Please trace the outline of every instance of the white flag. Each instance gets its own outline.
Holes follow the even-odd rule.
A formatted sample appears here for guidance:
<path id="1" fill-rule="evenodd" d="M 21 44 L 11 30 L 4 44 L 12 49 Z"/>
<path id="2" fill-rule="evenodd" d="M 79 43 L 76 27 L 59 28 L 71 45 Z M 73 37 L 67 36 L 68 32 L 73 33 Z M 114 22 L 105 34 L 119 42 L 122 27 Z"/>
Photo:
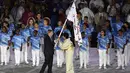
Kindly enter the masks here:
<path id="1" fill-rule="evenodd" d="M 71 8 L 70 9 L 69 13 L 67 17 L 68 20 L 73 22 L 73 26 L 74 30 L 75 42 L 76 40 L 79 44 L 82 43 L 82 38 L 80 30 L 80 26 L 78 25 L 79 23 L 77 16 L 76 8 L 75 3 L 73 3 Z"/>

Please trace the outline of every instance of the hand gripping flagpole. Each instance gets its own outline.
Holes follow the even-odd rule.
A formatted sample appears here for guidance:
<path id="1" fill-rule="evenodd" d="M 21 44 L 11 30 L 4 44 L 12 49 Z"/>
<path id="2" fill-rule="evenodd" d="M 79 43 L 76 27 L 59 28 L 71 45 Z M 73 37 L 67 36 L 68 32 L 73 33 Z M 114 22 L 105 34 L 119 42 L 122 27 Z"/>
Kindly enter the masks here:
<path id="1" fill-rule="evenodd" d="M 60 39 L 62 33 L 66 24 L 67 20 L 68 19 L 66 19 L 63 25 L 59 35 L 58 38 L 58 40 L 57 40 L 55 45 L 54 48 L 56 47 Z"/>
<path id="2" fill-rule="evenodd" d="M 65 26 L 68 19 L 66 19 L 62 27 L 62 29 L 58 37 L 58 40 L 57 40 L 55 45 L 54 48 L 56 47 L 60 39 L 60 38 Z M 75 0 L 74 1 L 73 3 L 75 3 L 77 1 Z M 73 5 L 74 4 L 72 4 L 72 5 Z M 72 6 L 71 5 L 71 7 L 72 7 Z M 69 12 L 70 12 L 70 11 L 69 10 Z M 68 17 L 68 16 L 67 15 L 67 17 Z"/>

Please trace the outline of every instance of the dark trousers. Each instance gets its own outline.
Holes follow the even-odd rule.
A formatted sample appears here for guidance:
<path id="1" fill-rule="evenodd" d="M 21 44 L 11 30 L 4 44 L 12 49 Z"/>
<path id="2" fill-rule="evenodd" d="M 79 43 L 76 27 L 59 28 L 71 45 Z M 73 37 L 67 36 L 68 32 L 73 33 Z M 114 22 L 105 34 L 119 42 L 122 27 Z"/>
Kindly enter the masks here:
<path id="1" fill-rule="evenodd" d="M 40 72 L 40 73 L 44 73 L 45 70 L 48 65 L 48 73 L 52 73 L 52 69 L 53 61 L 53 55 L 49 56 L 51 55 L 45 55 L 45 61 Z"/>

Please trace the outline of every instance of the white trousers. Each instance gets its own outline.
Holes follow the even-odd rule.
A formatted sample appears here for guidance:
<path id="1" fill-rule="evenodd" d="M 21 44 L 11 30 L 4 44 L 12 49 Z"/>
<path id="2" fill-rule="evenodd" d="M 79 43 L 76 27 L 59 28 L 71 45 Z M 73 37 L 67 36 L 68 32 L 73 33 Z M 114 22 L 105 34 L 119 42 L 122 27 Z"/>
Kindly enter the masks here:
<path id="1" fill-rule="evenodd" d="M 123 68 L 124 66 L 124 54 L 122 54 L 123 49 L 117 49 L 117 57 L 118 67 L 122 66 Z"/>
<path id="2" fill-rule="evenodd" d="M 56 50 L 57 58 L 57 65 L 58 67 L 62 67 L 62 65 L 64 61 L 64 51 L 60 50 Z"/>
<path id="3" fill-rule="evenodd" d="M 125 66 L 127 66 L 130 60 L 130 43 L 128 43 L 125 48 L 124 54 L 125 58 Z"/>
<path id="4" fill-rule="evenodd" d="M 106 61 L 107 63 L 106 58 L 106 50 L 103 50 L 99 49 L 99 66 L 101 67 L 102 66 L 106 67 Z"/>
<path id="5" fill-rule="evenodd" d="M 27 52 L 28 48 L 27 43 L 24 43 L 22 46 L 22 51 L 20 51 L 21 53 L 21 62 L 26 61 L 24 62 L 28 63 L 28 50 Z"/>
<path id="6" fill-rule="evenodd" d="M 110 48 L 108 50 L 108 54 L 106 54 L 107 58 L 107 59 L 106 62 L 107 60 L 107 65 L 110 65 L 110 54 L 112 46 L 112 42 L 110 45 Z"/>
<path id="7" fill-rule="evenodd" d="M 9 46 L 1 46 L 1 60 L 2 64 L 4 61 L 6 65 L 7 63 L 7 47 Z"/>
<path id="8" fill-rule="evenodd" d="M 39 55 L 40 51 L 38 50 L 32 50 L 32 57 L 33 65 L 39 66 L 37 65 L 39 65 L 39 61 L 40 57 L 39 59 L 40 53 Z"/>
<path id="9" fill-rule="evenodd" d="M 14 50 L 15 54 L 15 64 L 18 65 L 20 64 L 20 49 L 16 49 Z"/>
<path id="10" fill-rule="evenodd" d="M 9 49 L 7 51 L 7 63 L 9 63 L 10 59 L 10 51 L 11 47 L 9 47 Z"/>
<path id="11" fill-rule="evenodd" d="M 27 50 L 28 52 L 28 60 L 32 60 L 32 48 L 30 42 Z"/>
<path id="12" fill-rule="evenodd" d="M 87 64 L 87 51 L 80 51 L 79 55 L 80 53 L 80 67 L 83 67 L 83 63 L 85 68 Z"/>

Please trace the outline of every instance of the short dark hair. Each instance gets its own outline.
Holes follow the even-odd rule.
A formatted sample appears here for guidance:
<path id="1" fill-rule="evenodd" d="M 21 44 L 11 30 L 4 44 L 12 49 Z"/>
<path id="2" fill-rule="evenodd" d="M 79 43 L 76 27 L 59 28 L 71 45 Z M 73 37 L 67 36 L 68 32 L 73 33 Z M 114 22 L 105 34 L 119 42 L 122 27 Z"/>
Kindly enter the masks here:
<path id="1" fill-rule="evenodd" d="M 48 33 L 52 32 L 51 28 L 50 30 L 49 28 Z"/>
<path id="2" fill-rule="evenodd" d="M 76 13 L 82 16 L 82 13 L 80 12 L 78 12 Z"/>
<path id="3" fill-rule="evenodd" d="M 88 19 L 88 16 L 85 16 L 83 17 Z"/>
<path id="4" fill-rule="evenodd" d="M 84 31 L 82 33 L 81 31 L 82 38 L 85 34 L 85 32 Z"/>
<path id="5" fill-rule="evenodd" d="M 69 38 L 69 34 L 65 32 L 64 34 L 63 32 L 63 36 L 67 39 Z"/>
<path id="6" fill-rule="evenodd" d="M 106 22 L 110 23 L 110 20 L 106 20 Z"/>
<path id="7" fill-rule="evenodd" d="M 106 32 L 105 29 L 101 29 L 100 33 L 102 31 L 103 31 L 105 36 L 106 36 Z"/>
<path id="8" fill-rule="evenodd" d="M 123 30 L 121 29 L 119 30 L 117 31 L 119 32 L 123 32 Z"/>
<path id="9" fill-rule="evenodd" d="M 32 31 L 35 33 L 35 32 L 38 33 L 38 31 L 36 30 Z"/>

